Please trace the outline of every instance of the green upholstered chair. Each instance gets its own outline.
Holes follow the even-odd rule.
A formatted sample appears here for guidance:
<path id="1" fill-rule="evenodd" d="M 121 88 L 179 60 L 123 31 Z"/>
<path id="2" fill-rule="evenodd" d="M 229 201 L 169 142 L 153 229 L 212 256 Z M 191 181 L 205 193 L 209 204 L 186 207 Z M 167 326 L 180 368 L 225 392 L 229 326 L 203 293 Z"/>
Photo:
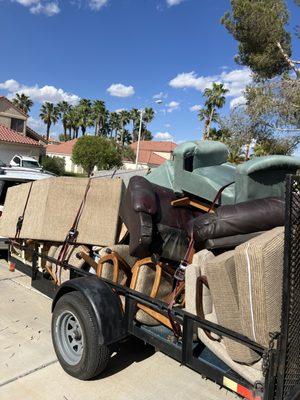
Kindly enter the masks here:
<path id="1" fill-rule="evenodd" d="M 237 166 L 236 170 L 235 187 L 235 203 L 237 203 L 249 200 L 270 197 L 284 197 L 285 189 L 285 178 L 287 174 L 295 174 L 300 167 L 300 157 L 276 155 L 272 156 L 257 157 Z"/>
<path id="2" fill-rule="evenodd" d="M 206 200 L 212 202 L 221 188 L 228 185 L 223 191 L 218 204 L 233 204 L 249 200 L 270 197 L 284 197 L 285 178 L 286 174 L 295 174 L 300 167 L 300 157 L 273 155 L 275 156 L 258 157 L 237 166 L 227 163 L 228 149 L 222 142 L 208 141 L 187 142 L 180 145 L 174 150 L 174 160 L 168 161 L 148 175 L 147 179 L 156 184 L 172 189 L 180 195 L 187 194 L 193 195 Z"/>
<path id="3" fill-rule="evenodd" d="M 228 150 L 224 143 L 213 141 L 197 141 L 193 142 L 188 142 L 178 146 L 174 152 L 174 188 L 175 192 L 180 193 L 186 192 L 192 194 L 212 202 L 219 190 L 224 186 L 235 181 L 235 167 L 227 162 L 228 154 Z M 223 194 L 224 200 L 226 197 L 226 203 L 231 204 L 234 202 L 234 194 L 231 186 Z"/>

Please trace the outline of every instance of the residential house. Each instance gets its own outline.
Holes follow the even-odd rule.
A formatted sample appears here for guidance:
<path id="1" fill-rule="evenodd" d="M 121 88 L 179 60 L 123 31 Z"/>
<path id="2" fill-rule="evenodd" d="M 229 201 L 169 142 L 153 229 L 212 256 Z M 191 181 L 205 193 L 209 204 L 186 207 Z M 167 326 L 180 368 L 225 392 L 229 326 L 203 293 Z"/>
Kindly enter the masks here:
<path id="1" fill-rule="evenodd" d="M 145 169 L 157 167 L 163 164 L 167 160 L 171 160 L 173 152 L 177 145 L 173 142 L 169 141 L 140 141 L 140 147 L 138 163 L 138 169 Z M 124 169 L 135 169 L 135 161 L 127 161 L 127 159 L 124 163 Z M 136 155 L 137 149 L 137 142 L 130 145 Z"/>
<path id="2" fill-rule="evenodd" d="M 0 99 L 0 159 L 3 163 L 8 164 L 15 154 L 34 157 L 39 160 L 44 153 L 44 143 L 43 138 L 30 128 L 27 124 L 28 116 L 10 101 L 5 97 L 1 96 Z"/>
<path id="3" fill-rule="evenodd" d="M 73 163 L 71 158 L 72 154 L 73 148 L 78 139 L 74 139 L 66 142 L 61 142 L 58 144 L 48 144 L 46 147 L 46 153 L 48 156 L 55 157 L 63 158 L 65 161 L 65 169 L 67 172 L 78 173 L 82 173 L 84 172 L 81 166 L 79 166 Z"/>

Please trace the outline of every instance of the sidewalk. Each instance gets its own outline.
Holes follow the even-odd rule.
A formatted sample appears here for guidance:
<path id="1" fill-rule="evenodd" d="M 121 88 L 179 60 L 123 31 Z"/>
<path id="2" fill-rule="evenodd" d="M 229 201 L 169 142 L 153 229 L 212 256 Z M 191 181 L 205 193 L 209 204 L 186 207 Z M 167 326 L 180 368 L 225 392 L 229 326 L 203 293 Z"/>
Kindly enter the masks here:
<path id="1" fill-rule="evenodd" d="M 211 382 L 203 379 L 196 373 L 180 365 L 175 361 L 160 353 L 155 353 L 151 347 L 146 347 L 135 341 L 131 341 L 122 345 L 119 353 L 113 356 L 105 375 L 92 381 L 84 382 L 75 379 L 66 374 L 59 365 L 52 347 L 50 328 L 51 318 L 50 306 L 52 301 L 30 288 L 30 279 L 18 272 L 10 273 L 5 262 L 0 260 L 0 290 L 1 294 L 0 311 L 0 400 L 20 399 L 25 400 L 89 400 L 184 400 L 231 400 L 237 398 L 232 394 L 227 392 Z"/>

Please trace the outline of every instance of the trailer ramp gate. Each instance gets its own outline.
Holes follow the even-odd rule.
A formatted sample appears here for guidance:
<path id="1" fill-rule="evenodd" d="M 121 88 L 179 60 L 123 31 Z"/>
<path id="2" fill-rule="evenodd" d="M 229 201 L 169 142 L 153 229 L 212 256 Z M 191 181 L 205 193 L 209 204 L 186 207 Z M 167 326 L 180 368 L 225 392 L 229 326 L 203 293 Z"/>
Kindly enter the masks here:
<path id="1" fill-rule="evenodd" d="M 300 399 L 300 395 L 293 398 L 300 389 L 300 176 L 288 176 L 286 188 L 286 213 L 285 236 L 285 254 L 284 265 L 283 288 L 282 322 L 281 333 L 281 337 L 279 343 L 277 381 L 275 392 L 275 400 L 295 400 Z"/>

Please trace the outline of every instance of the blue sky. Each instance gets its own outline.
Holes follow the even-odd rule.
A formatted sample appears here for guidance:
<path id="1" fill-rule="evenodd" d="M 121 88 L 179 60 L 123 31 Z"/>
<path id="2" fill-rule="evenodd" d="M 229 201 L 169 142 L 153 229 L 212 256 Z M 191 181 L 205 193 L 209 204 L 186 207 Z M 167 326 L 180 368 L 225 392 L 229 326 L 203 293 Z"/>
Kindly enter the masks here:
<path id="1" fill-rule="evenodd" d="M 237 50 L 237 44 L 220 23 L 220 18 L 229 7 L 230 0 L 38 0 L 0 0 L 0 20 L 1 32 L 0 51 L 1 56 L 0 71 L 0 94 L 11 96 L 17 91 L 22 91 L 31 96 L 35 103 L 30 119 L 31 127 L 44 134 L 45 129 L 37 117 L 42 101 L 59 101 L 64 99 L 74 103 L 80 98 L 103 99 L 111 111 L 136 107 L 153 106 L 158 113 L 150 128 L 158 140 L 172 138 L 177 141 L 201 138 L 201 127 L 195 109 L 203 104 L 202 92 L 212 81 L 224 81 L 230 90 L 224 112 L 228 112 L 230 105 L 241 102 L 244 86 L 251 81 L 250 71 L 234 63 L 234 56 Z M 293 5 L 293 0 L 288 0 L 291 15 L 291 31 L 299 20 L 300 8 Z M 300 58 L 300 40 L 294 39 L 294 58 Z M 61 126 L 53 127 L 53 134 L 61 133 Z M 154 102 L 159 96 L 164 102 L 160 107 Z"/>

